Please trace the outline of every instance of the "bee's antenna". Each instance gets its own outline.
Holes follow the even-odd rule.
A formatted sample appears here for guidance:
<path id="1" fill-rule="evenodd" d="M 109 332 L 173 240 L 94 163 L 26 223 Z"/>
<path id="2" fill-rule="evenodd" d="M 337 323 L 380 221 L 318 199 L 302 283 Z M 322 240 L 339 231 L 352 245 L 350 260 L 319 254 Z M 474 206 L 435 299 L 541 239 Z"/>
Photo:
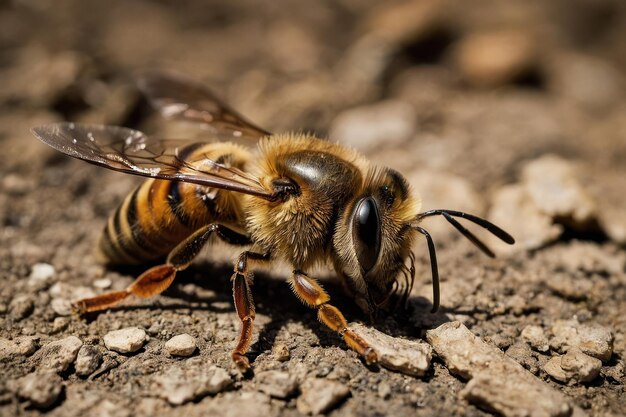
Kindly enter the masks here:
<path id="1" fill-rule="evenodd" d="M 482 251 L 482 252 L 491 257 L 495 257 L 493 251 L 486 246 L 481 240 L 453 217 L 460 217 L 466 219 L 484 228 L 506 243 L 509 244 L 514 244 L 515 240 L 512 236 L 502 229 L 489 221 L 467 213 L 449 210 L 443 210 L 437 209 L 424 212 L 417 215 L 416 220 L 418 222 L 424 218 L 435 215 L 441 215 L 464 236 Z M 415 223 L 411 226 L 426 237 L 430 255 L 433 283 L 433 304 L 432 313 L 437 312 L 440 300 L 438 268 L 435 247 L 432 238 L 428 232 Z"/>
<path id="2" fill-rule="evenodd" d="M 430 258 L 432 276 L 433 294 L 433 306 L 431 310 L 431 314 L 437 312 L 440 304 L 440 292 L 439 279 L 438 266 L 435 246 L 432 238 L 428 231 L 419 226 L 415 225 L 413 227 L 419 232 L 423 234 L 426 238 L 428 246 Z"/>
<path id="3" fill-rule="evenodd" d="M 464 236 L 489 257 L 496 257 L 492 250 L 487 247 L 482 241 L 455 219 L 452 216 L 464 218 L 484 228 L 503 241 L 508 244 L 514 244 L 515 242 L 514 238 L 509 234 L 494 224 L 482 218 L 462 212 L 447 210 L 431 210 L 417 215 L 417 219 L 418 221 L 426 217 L 437 215 L 441 215 L 459 231 Z"/>

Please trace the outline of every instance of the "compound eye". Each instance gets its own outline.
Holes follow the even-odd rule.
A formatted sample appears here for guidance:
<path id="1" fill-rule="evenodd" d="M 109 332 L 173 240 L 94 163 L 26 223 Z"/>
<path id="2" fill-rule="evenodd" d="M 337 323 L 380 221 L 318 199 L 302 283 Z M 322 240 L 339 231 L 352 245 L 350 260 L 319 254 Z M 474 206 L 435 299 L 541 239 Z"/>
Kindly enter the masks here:
<path id="1" fill-rule="evenodd" d="M 367 197 L 360 200 L 357 204 L 353 216 L 352 234 L 358 261 L 365 273 L 371 270 L 376 264 L 380 249 L 381 240 L 380 217 L 376 200 L 371 197 Z"/>

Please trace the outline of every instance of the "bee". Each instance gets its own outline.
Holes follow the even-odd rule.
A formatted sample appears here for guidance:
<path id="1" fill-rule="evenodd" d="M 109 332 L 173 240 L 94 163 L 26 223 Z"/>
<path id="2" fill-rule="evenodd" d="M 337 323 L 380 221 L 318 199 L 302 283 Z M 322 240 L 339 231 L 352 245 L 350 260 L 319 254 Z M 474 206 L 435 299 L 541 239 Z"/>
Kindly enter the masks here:
<path id="1" fill-rule="evenodd" d="M 158 295 L 170 286 L 178 272 L 188 267 L 212 237 L 245 248 L 236 259 L 231 280 L 236 311 L 241 322 L 239 336 L 231 356 L 238 368 L 244 372 L 251 367 L 246 355 L 251 343 L 255 313 L 252 291 L 253 269 L 277 260 L 284 260 L 293 267 L 288 282 L 296 296 L 306 305 L 316 310 L 318 319 L 335 332 L 368 363 L 377 362 L 378 354 L 348 324 L 342 313 L 330 303 L 329 295 L 318 281 L 306 272 L 319 263 L 332 265 L 344 287 L 364 311 L 373 314 L 389 305 L 392 298 L 406 303 L 415 279 L 415 257 L 410 248 L 420 234 L 426 239 L 430 257 L 433 291 L 432 312 L 437 311 L 440 302 L 439 279 L 436 252 L 432 237 L 421 225 L 425 218 L 439 214 L 483 252 L 493 258 L 493 252 L 456 219 L 461 218 L 481 226 L 508 244 L 515 243 L 512 236 L 488 221 L 466 213 L 450 210 L 420 211 L 421 201 L 401 174 L 390 168 L 374 166 L 355 150 L 303 133 L 272 134 L 248 121 L 219 100 L 201 84 L 171 74 L 153 73 L 140 78 L 139 86 L 154 107 L 165 117 L 197 122 L 212 130 L 206 141 L 158 139 L 125 127 L 59 123 L 33 128 L 33 133 L 46 144 L 70 156 L 114 170 L 148 178 L 128 196 L 109 219 L 99 240 L 97 252 L 102 259 L 111 264 L 149 264 L 166 260 L 144 272 L 128 288 L 80 300 L 74 304 L 81 313 L 105 310 L 132 296 L 146 298 Z M 248 148 L 236 143 L 235 139 L 252 142 Z"/>

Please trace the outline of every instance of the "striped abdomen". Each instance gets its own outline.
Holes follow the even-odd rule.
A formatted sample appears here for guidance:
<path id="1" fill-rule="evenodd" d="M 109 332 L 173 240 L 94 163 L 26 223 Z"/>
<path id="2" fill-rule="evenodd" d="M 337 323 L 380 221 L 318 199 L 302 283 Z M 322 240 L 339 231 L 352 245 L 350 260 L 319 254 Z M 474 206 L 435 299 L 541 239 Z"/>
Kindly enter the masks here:
<path id="1" fill-rule="evenodd" d="M 109 219 L 98 243 L 98 253 L 104 262 L 119 264 L 138 264 L 150 262 L 164 257 L 179 243 L 201 226 L 215 222 L 239 227 L 243 225 L 242 212 L 239 195 L 231 192 L 203 187 L 194 184 L 154 179 L 148 179 L 126 197 L 122 204 Z M 179 157 L 189 163 L 208 158 L 243 169 L 248 159 L 248 153 L 238 146 L 228 143 L 194 144 L 180 151 Z"/>

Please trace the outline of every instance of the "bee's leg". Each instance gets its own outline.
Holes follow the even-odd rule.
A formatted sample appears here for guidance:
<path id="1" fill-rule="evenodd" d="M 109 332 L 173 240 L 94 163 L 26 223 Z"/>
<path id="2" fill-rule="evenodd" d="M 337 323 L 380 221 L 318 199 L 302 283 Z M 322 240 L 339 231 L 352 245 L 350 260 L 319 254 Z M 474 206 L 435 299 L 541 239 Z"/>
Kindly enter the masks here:
<path id="1" fill-rule="evenodd" d="M 144 299 L 160 294 L 170 286 L 176 276 L 176 272 L 187 268 L 203 247 L 214 233 L 228 243 L 238 245 L 251 244 L 250 238 L 219 224 L 210 224 L 199 229 L 178 245 L 171 251 L 165 263 L 151 268 L 143 273 L 125 290 L 108 292 L 95 297 L 80 300 L 73 304 L 79 313 L 85 313 L 103 310 L 115 306 L 129 296 L 134 295 Z"/>
<path id="2" fill-rule="evenodd" d="M 250 368 L 249 361 L 245 355 L 248 350 L 251 343 L 252 333 L 255 316 L 255 309 L 251 289 L 252 278 L 251 263 L 261 263 L 270 261 L 270 255 L 247 251 L 240 255 L 235 266 L 232 278 L 233 286 L 233 295 L 237 313 L 241 321 L 241 325 L 239 337 L 237 344 L 231 355 L 232 359 L 240 370 L 244 372 Z"/>
<path id="3" fill-rule="evenodd" d="M 349 328 L 346 320 L 341 312 L 335 307 L 329 303 L 330 299 L 329 295 L 315 279 L 309 277 L 302 272 L 298 270 L 294 271 L 290 282 L 292 289 L 298 298 L 305 304 L 318 310 L 318 319 L 328 327 L 341 335 L 350 348 L 359 353 L 365 360 L 369 364 L 377 362 L 378 358 L 377 353 L 358 335 L 353 330 Z"/>

